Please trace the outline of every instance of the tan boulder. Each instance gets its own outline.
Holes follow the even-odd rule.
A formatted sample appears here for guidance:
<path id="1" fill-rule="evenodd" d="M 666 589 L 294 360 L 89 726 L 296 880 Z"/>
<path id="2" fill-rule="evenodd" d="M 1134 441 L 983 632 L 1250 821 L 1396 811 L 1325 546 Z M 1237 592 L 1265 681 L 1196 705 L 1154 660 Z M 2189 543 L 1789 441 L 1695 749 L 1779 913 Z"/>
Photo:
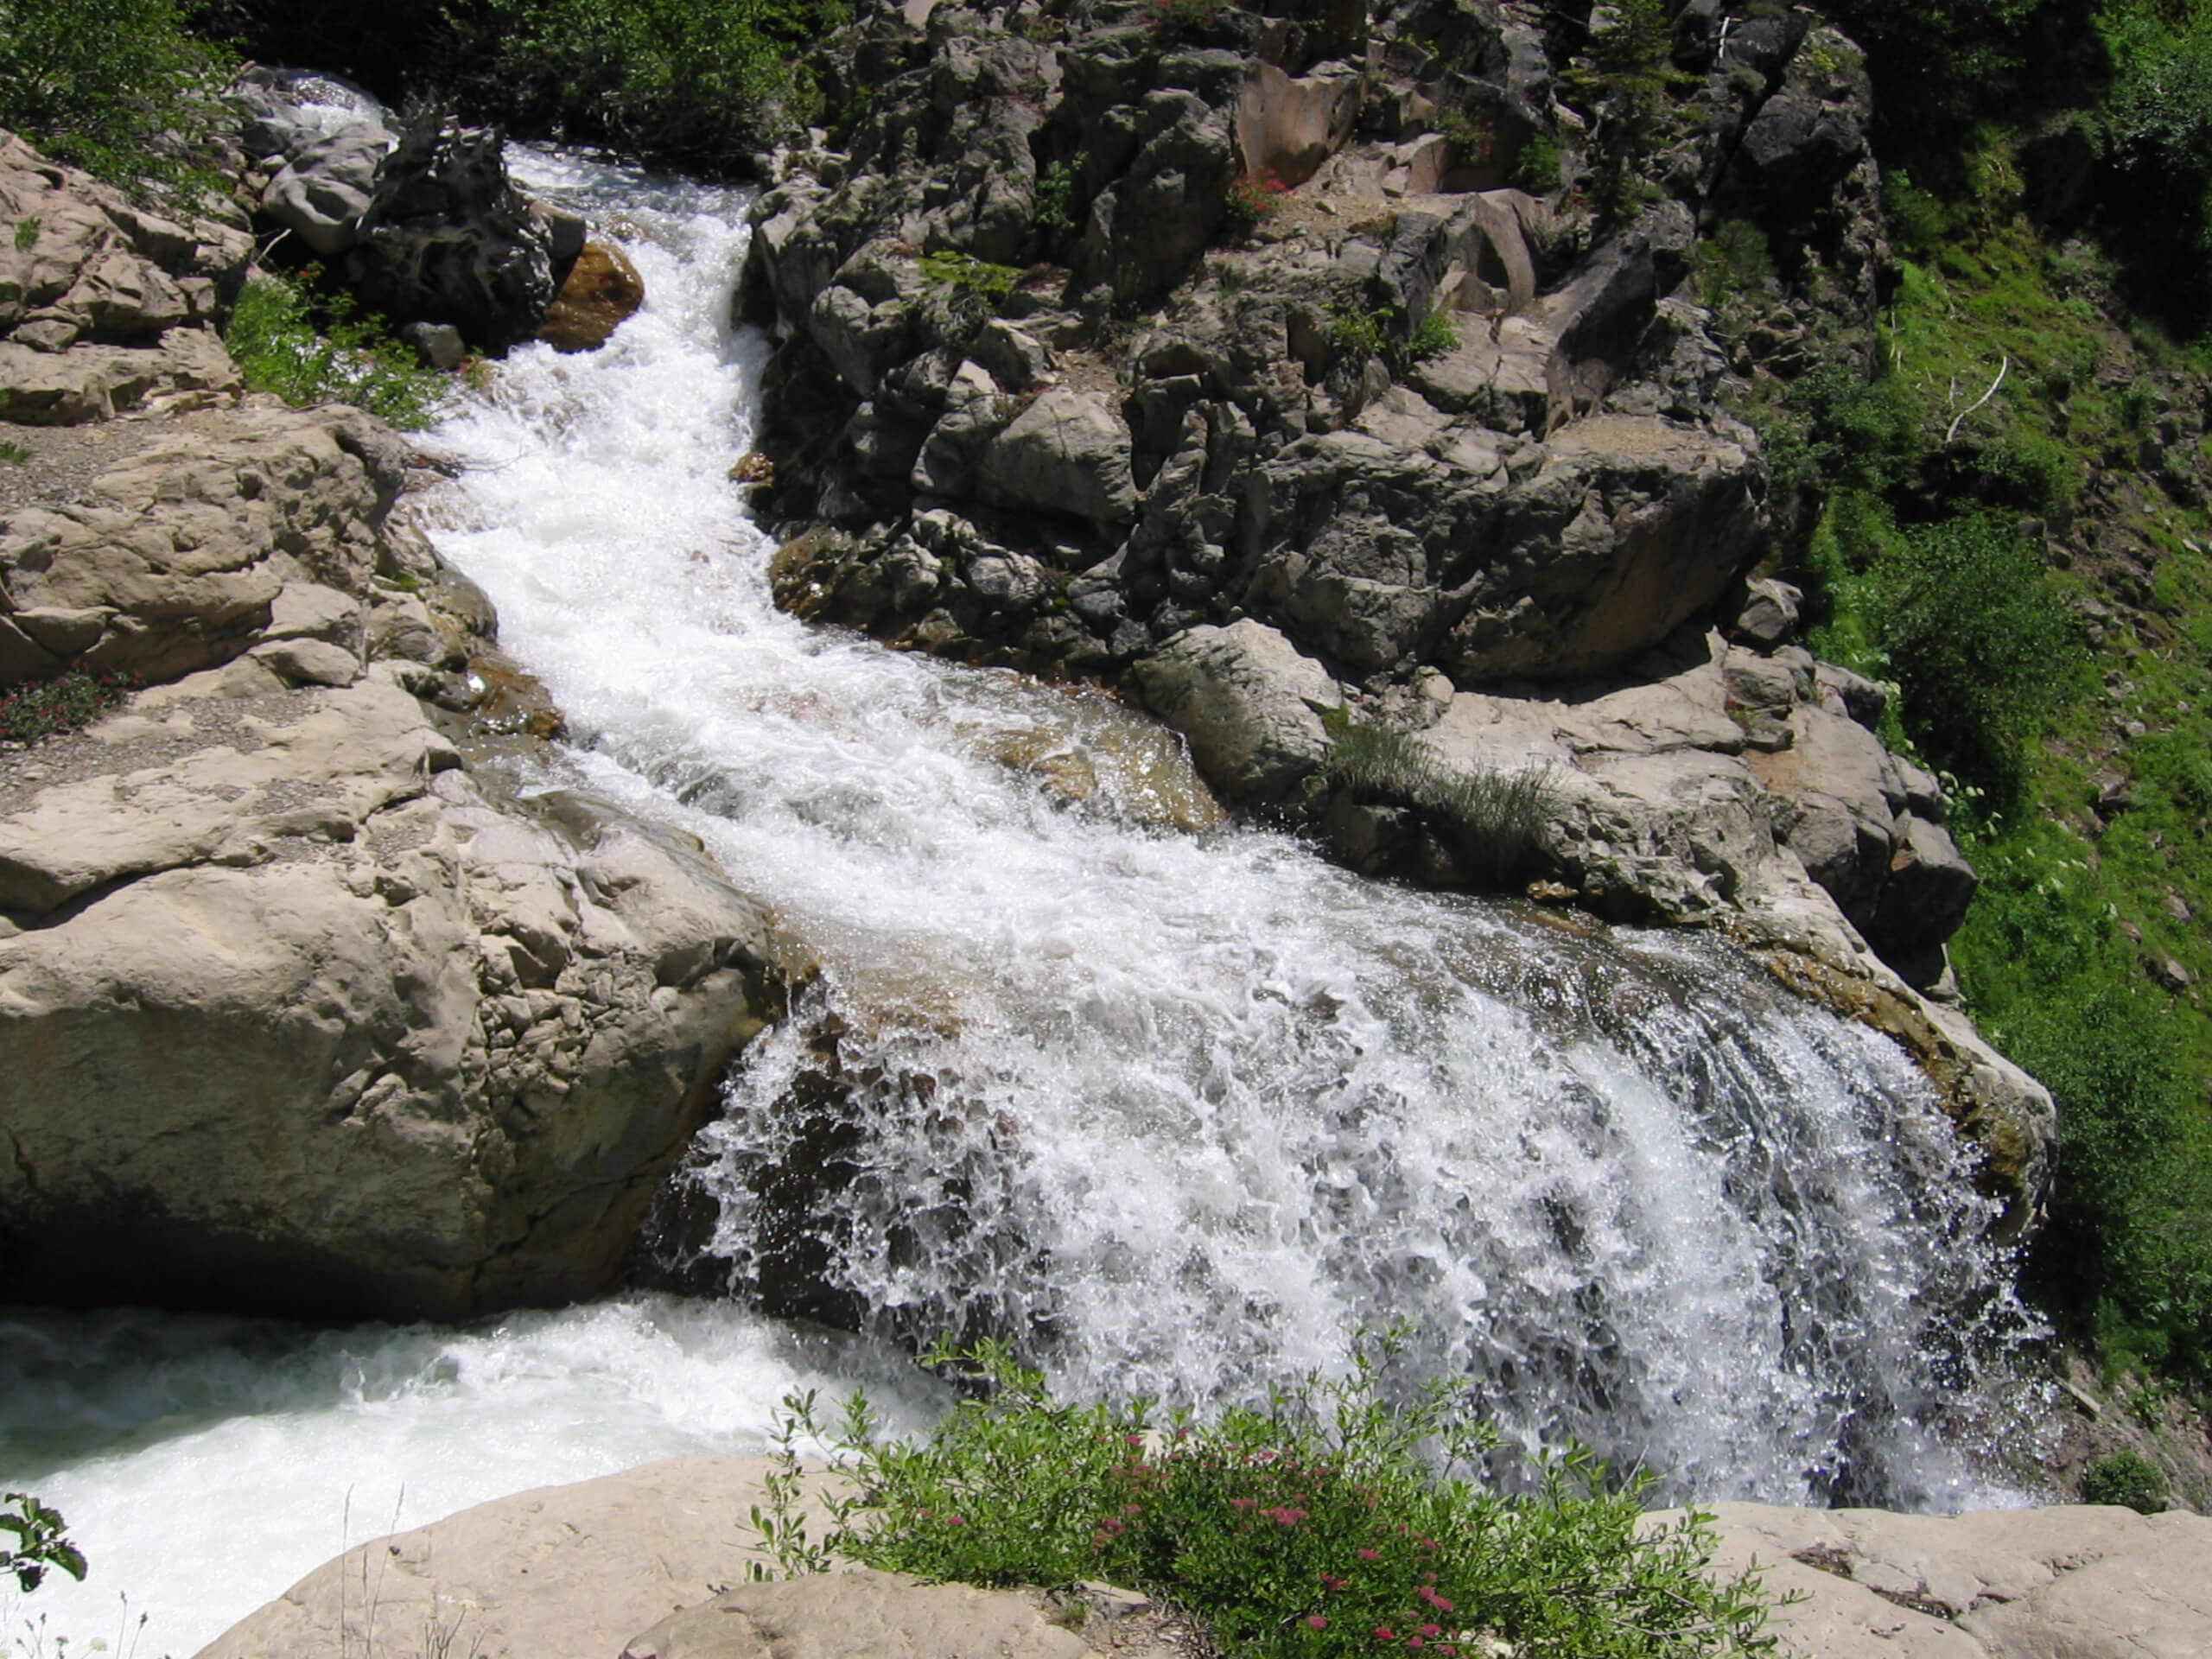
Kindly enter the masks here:
<path id="1" fill-rule="evenodd" d="M 566 354 L 594 350 L 605 344 L 620 323 L 638 311 L 645 301 L 644 280 L 620 248 L 595 242 L 587 243 L 568 272 L 538 327 L 537 337 Z"/>
<path id="2" fill-rule="evenodd" d="M 0 1074 L 9 1078 L 0 1175 L 0 1283 L 11 1299 L 193 1303 L 325 1316 L 444 1317 L 592 1294 L 616 1279 L 657 1181 L 697 1126 L 731 1053 L 760 1027 L 769 944 L 759 914 L 695 851 L 581 798 L 547 798 L 524 810 L 486 796 L 387 665 L 346 690 L 289 690 L 257 659 L 151 692 L 83 734 L 0 757 Z"/>

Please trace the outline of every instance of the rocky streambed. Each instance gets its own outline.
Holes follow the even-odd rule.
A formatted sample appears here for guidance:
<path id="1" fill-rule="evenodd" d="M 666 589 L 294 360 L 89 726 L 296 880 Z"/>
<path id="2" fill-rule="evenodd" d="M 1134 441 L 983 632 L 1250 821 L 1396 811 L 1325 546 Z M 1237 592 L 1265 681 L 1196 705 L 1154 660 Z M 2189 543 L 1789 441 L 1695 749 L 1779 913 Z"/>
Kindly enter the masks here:
<path id="1" fill-rule="evenodd" d="M 644 274 L 646 305 L 590 358 L 524 345 L 425 449 L 355 416 L 244 397 L 207 327 L 242 273 L 238 231 L 168 225 L 16 147 L 0 198 L 41 221 L 0 344 L 32 457 L 0 497 L 0 664 L 12 681 L 77 664 L 144 683 L 86 733 L 0 755 L 0 1042 L 10 1080 L 0 1185 L 0 1292 L 25 1300 L 441 1319 L 588 1297 L 641 1274 L 899 1343 L 940 1328 L 1015 1332 L 1074 1386 L 1141 1386 L 1202 1402 L 1340 1358 L 1358 1324 L 1414 1310 L 1424 1367 L 1471 1380 L 1519 1440 L 1573 1433 L 1669 1469 L 1682 1493 L 1956 1506 L 2007 1478 L 1975 1459 L 2020 1334 L 1997 1239 L 2031 1220 L 2046 1171 L 2049 1103 L 1943 1000 L 1939 942 L 1971 885 L 1940 830 L 1941 793 L 1872 735 L 1879 693 L 1793 647 L 1789 594 L 1738 586 L 1759 530 L 1756 447 L 1675 371 L 1700 361 L 1696 319 L 1667 297 L 1669 213 L 1591 249 L 1511 195 L 1372 130 L 1412 69 L 1363 80 L 1258 43 L 1167 51 L 1104 10 L 1052 52 L 989 20 L 869 22 L 861 60 L 894 93 L 849 150 L 791 157 L 748 244 L 743 199 L 554 156 L 517 160 L 543 210 L 493 181 L 520 265 L 595 220 Z M 1344 721 L 1414 735 L 1443 774 L 1542 771 L 1549 804 L 1511 905 L 1376 882 L 1318 860 L 1297 823 L 1357 869 L 1464 887 L 1477 870 L 1429 804 L 1327 782 Z M 1083 173 L 1065 289 L 982 307 L 924 262 L 1021 257 L 1037 182 L 1058 160 Z M 1222 255 L 1247 275 L 1204 289 L 1215 163 L 1293 155 L 1315 220 Z M 1331 307 L 1395 270 L 1395 327 L 1447 293 L 1463 344 L 1417 372 L 1333 340 Z M 383 152 L 448 181 L 483 171 L 481 144 L 387 141 Z M 1006 665 L 1119 681 L 1188 742 L 1096 696 L 1038 684 Z M 1849 109 L 1848 89 L 1790 89 L 1801 35 L 1777 44 L 1767 98 Z M 113 1458 L 98 1436 L 39 1465 L 49 1486 Z M 454 1373 L 436 1357 L 383 1400 L 441 1400 Z M 1340 210 L 1370 189 L 1405 209 L 1388 232 Z M 1002 666 L 972 672 L 804 619 Z M 1700 938 L 1615 928 L 1608 918 L 1704 923 Z M 759 1412 L 719 1423 L 714 1449 L 744 1449 Z M 733 327 L 731 290 L 781 344 Z M 373 212 L 315 207 L 359 238 Z"/>

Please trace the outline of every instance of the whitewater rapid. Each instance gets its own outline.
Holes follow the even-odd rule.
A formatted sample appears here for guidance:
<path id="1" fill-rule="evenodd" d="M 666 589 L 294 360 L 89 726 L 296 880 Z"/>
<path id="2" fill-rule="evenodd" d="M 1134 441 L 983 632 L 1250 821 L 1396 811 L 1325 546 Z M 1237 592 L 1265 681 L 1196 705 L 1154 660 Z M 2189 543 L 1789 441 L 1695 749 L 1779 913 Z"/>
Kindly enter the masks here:
<path id="1" fill-rule="evenodd" d="M 1952 1508 L 1998 1497 L 1960 1452 L 1961 1404 L 1986 1412 L 1991 1357 L 2023 1329 L 1965 1163 L 1924 1083 L 1891 1044 L 1792 1001 L 1722 947 L 1360 880 L 1279 834 L 1189 828 L 1199 790 L 1173 741 L 1107 701 L 904 655 L 778 613 L 768 599 L 769 546 L 728 477 L 748 448 L 766 342 L 731 323 L 745 197 L 541 152 L 518 153 L 520 175 L 621 239 L 646 281 L 647 305 L 595 354 L 522 347 L 434 438 L 465 466 L 425 510 L 440 549 L 493 597 L 505 647 L 546 682 L 574 734 L 524 782 L 590 788 L 698 836 L 819 971 L 732 1076 L 727 1116 L 702 1136 L 683 1177 L 706 1224 L 670 1248 L 705 1300 L 645 1295 L 467 1329 L 323 1332 L 129 1314 L 21 1316 L 0 1332 L 0 1477 L 62 1506 L 95 1564 L 94 1582 L 38 1599 L 75 1633 L 111 1635 L 115 1590 L 154 1615 L 143 1650 L 186 1652 L 349 1541 L 494 1495 L 680 1452 L 753 1449 L 785 1389 L 867 1382 L 916 1424 L 934 1408 L 895 1356 L 938 1332 L 1011 1334 L 1067 1389 L 1152 1393 L 1199 1405 L 1344 1361 L 1360 1328 L 1409 1320 L 1404 1375 L 1459 1380 L 1522 1446 L 1574 1436 L 1662 1473 L 1668 1495 Z M 825 1316 L 862 1333 L 836 1339 L 757 1308 Z"/>

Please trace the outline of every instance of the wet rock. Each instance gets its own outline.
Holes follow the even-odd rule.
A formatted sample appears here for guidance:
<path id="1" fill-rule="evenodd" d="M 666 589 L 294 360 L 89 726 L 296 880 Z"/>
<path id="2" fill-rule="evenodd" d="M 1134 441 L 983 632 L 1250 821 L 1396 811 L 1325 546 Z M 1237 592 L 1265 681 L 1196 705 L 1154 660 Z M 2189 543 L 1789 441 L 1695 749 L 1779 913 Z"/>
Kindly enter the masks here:
<path id="1" fill-rule="evenodd" d="M 645 295 L 642 277 L 621 250 L 604 244 L 587 243 L 575 257 L 541 321 L 537 336 L 563 353 L 594 350 L 603 345 L 618 326 L 641 308 Z"/>

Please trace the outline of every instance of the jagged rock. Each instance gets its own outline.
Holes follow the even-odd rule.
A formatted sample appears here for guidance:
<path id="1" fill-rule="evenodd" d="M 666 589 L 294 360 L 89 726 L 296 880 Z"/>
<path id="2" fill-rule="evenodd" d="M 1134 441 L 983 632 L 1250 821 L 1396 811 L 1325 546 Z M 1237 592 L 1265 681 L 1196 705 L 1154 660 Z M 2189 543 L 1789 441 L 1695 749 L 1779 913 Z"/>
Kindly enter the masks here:
<path id="1" fill-rule="evenodd" d="M 408 123 L 377 175 L 372 200 L 359 223 L 356 244 L 345 257 L 349 281 L 368 304 L 396 321 L 447 323 L 494 355 L 535 332 L 555 292 L 551 226 L 507 176 L 496 132 L 463 127 L 431 110 Z"/>
<path id="2" fill-rule="evenodd" d="M 394 145 L 393 137 L 378 124 L 364 120 L 302 146 L 270 181 L 262 194 L 262 213 L 301 238 L 318 257 L 331 258 L 347 251 L 358 241 L 359 224 L 372 205 L 378 171 Z"/>
<path id="3" fill-rule="evenodd" d="M 236 377 L 212 331 L 218 312 L 241 280 L 253 245 L 243 231 L 212 222 L 181 225 L 153 213 L 82 173 L 49 162 L 13 135 L 0 132 L 0 219 L 14 228 L 0 243 L 0 421 L 58 425 L 102 420 L 151 399 L 213 393 L 235 387 Z"/>
<path id="4" fill-rule="evenodd" d="M 622 321 L 636 313 L 645 298 L 643 279 L 619 247 L 587 242 L 577 253 L 539 325 L 537 337 L 564 353 L 593 350 L 603 345 Z"/>
<path id="5" fill-rule="evenodd" d="M 1789 584 L 1766 577 L 1746 582 L 1746 597 L 1730 630 L 1735 637 L 1757 648 L 1770 651 L 1782 645 L 1796 631 L 1803 594 Z"/>
<path id="6" fill-rule="evenodd" d="M 229 86 L 228 95 L 241 114 L 238 136 L 241 150 L 249 160 L 287 162 L 323 139 L 359 125 L 385 126 L 385 110 L 379 101 L 362 88 L 325 73 L 256 64 L 245 68 Z"/>
<path id="7" fill-rule="evenodd" d="M 1279 632 L 1248 619 L 1226 628 L 1199 627 L 1180 635 L 1135 665 L 1135 677 L 1148 709 L 1190 741 L 1194 759 L 1206 779 L 1233 802 L 1275 804 L 1290 798 L 1325 759 L 1329 741 L 1319 711 L 1342 704 L 1342 691 L 1318 663 L 1300 655 Z"/>

